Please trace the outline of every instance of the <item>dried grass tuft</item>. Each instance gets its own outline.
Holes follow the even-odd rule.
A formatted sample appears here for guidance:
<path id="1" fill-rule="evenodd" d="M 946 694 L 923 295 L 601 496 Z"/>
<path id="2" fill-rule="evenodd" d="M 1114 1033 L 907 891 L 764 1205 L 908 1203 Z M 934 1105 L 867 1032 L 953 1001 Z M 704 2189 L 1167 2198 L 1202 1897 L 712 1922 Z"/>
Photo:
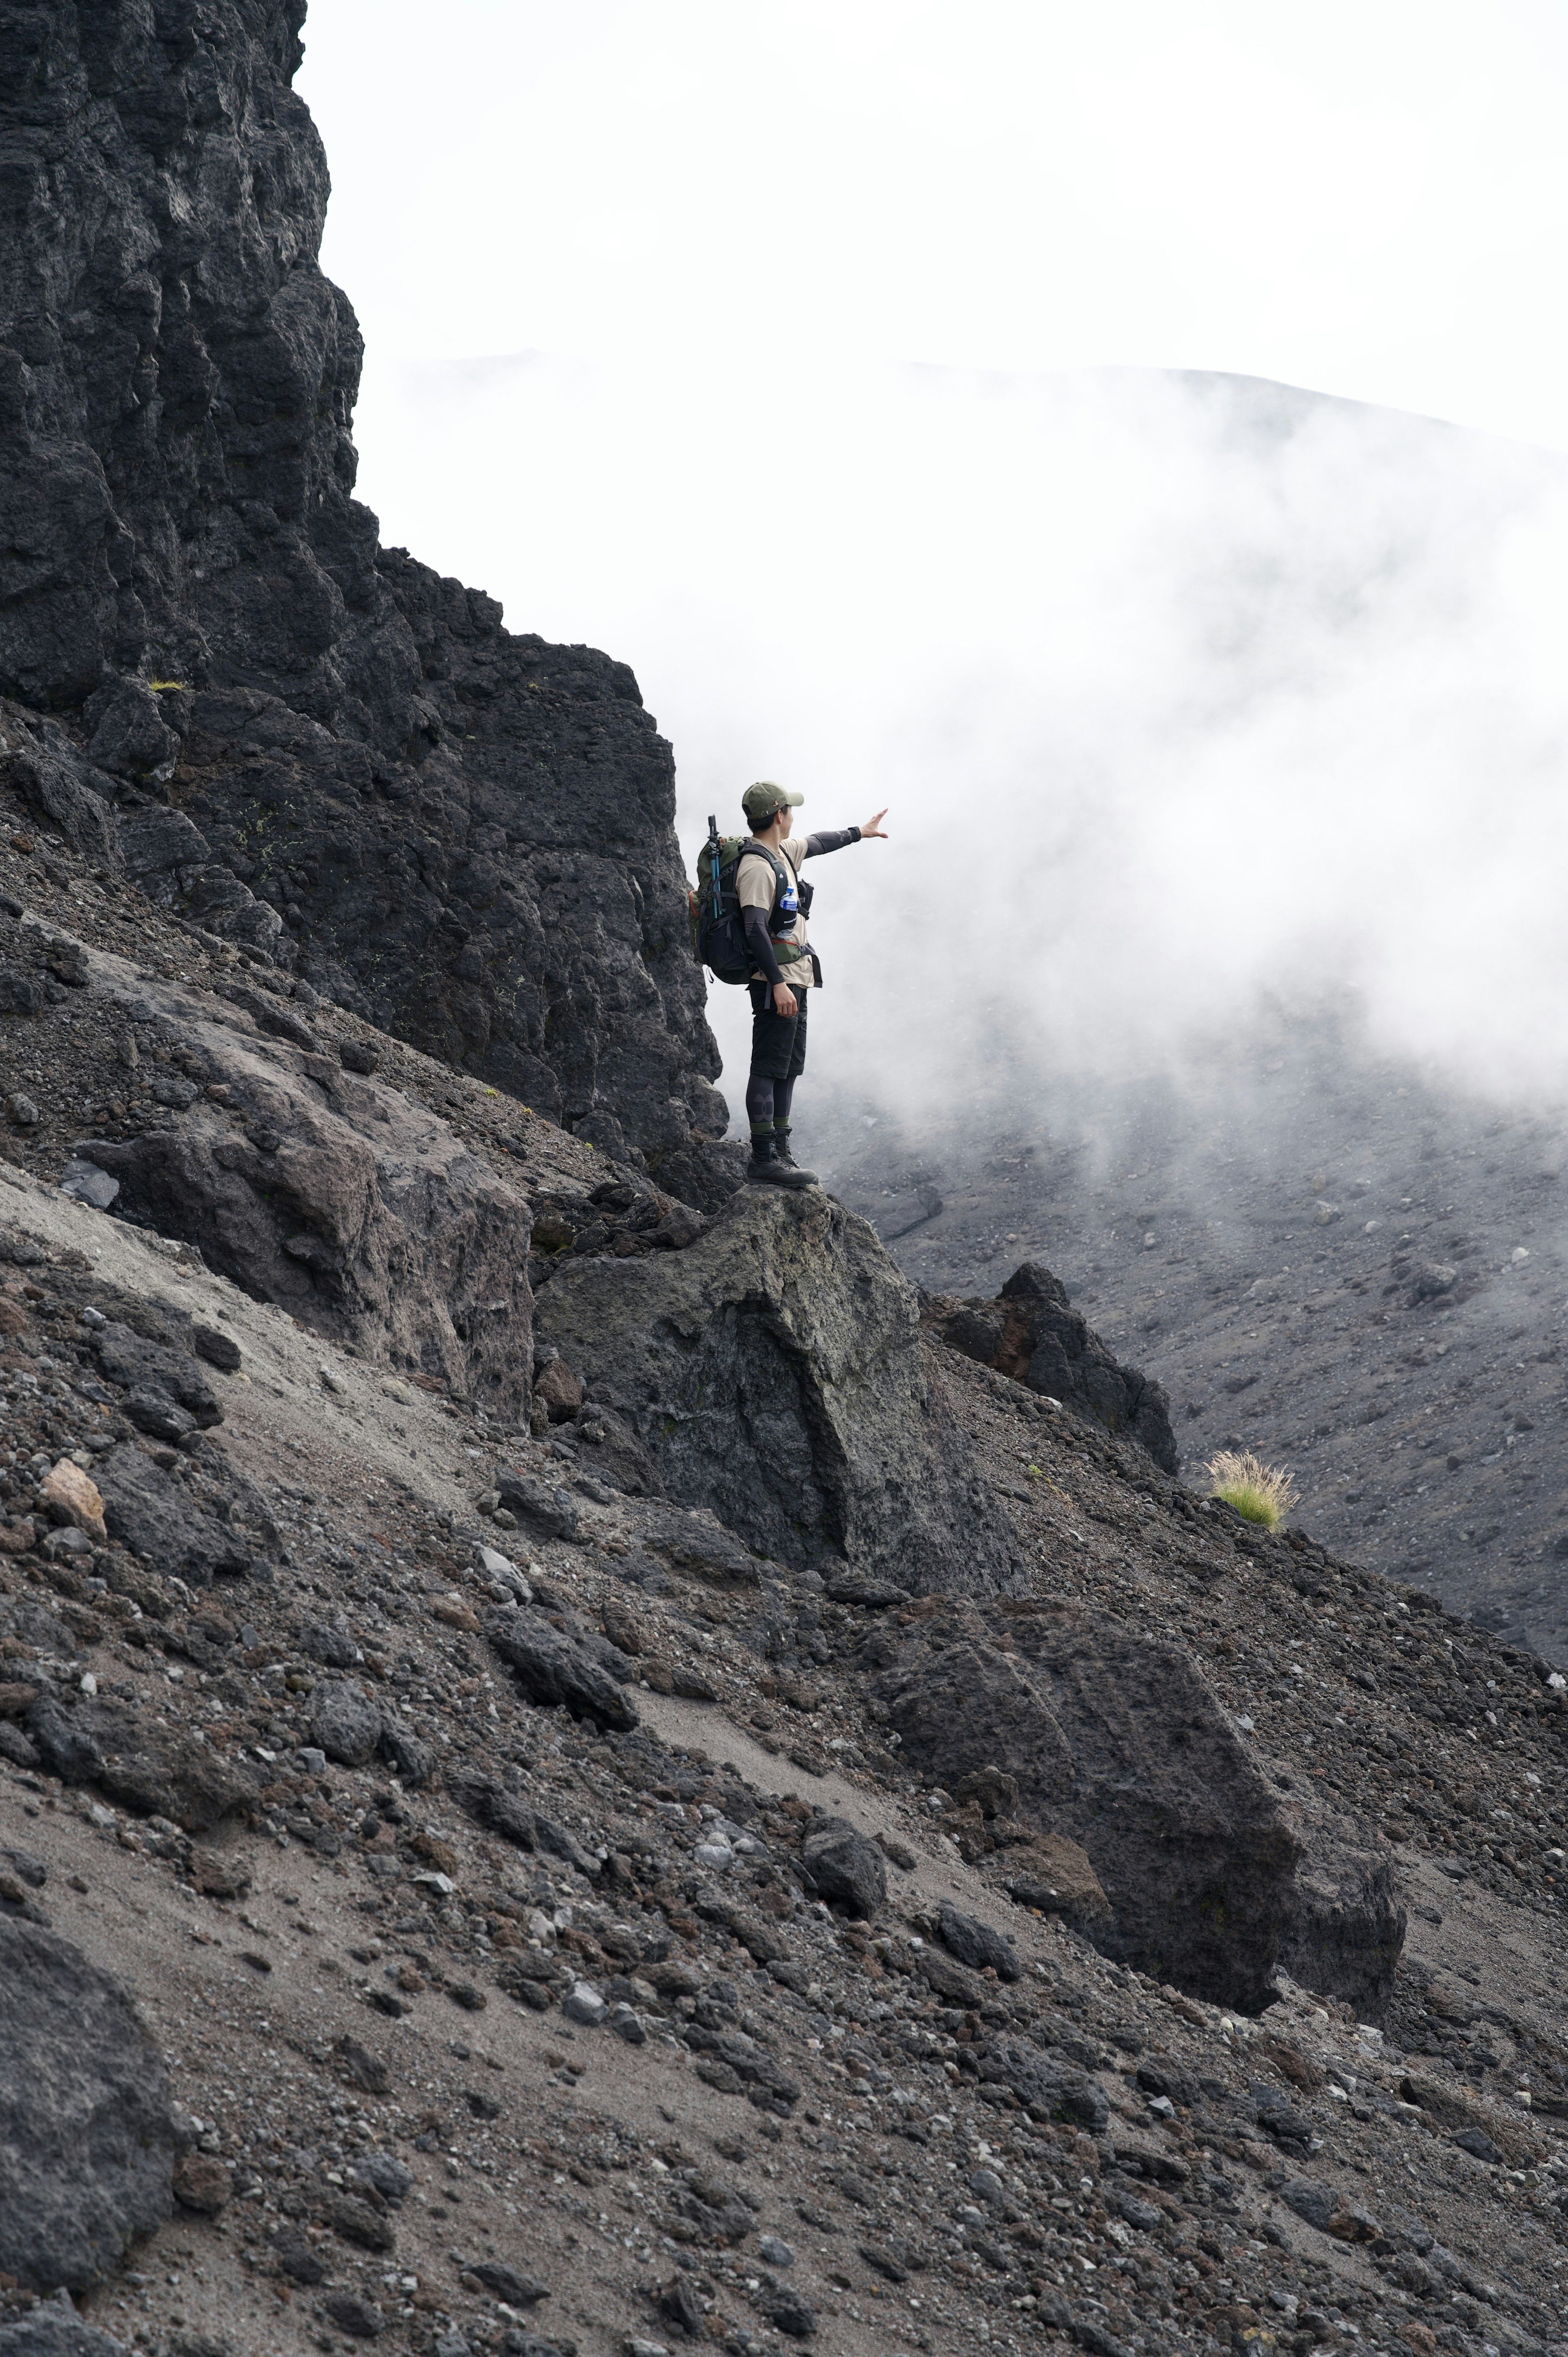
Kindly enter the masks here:
<path id="1" fill-rule="evenodd" d="M 1220 1451 L 1205 1467 L 1212 1484 L 1212 1494 L 1231 1506 L 1243 1519 L 1273 1530 L 1296 1501 L 1300 1494 L 1289 1472 L 1269 1466 L 1251 1452 Z"/>

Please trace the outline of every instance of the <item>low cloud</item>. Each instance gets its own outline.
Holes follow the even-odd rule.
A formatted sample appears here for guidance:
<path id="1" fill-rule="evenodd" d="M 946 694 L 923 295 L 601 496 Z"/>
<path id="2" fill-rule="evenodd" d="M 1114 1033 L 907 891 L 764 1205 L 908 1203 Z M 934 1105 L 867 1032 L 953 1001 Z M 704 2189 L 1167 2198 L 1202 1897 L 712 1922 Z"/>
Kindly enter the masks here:
<path id="1" fill-rule="evenodd" d="M 369 490 L 399 485 L 387 529 L 504 597 L 511 627 L 602 644 L 629 662 L 680 761 L 681 831 L 693 858 L 713 808 L 729 823 L 750 777 L 781 777 L 806 791 L 805 823 L 843 824 L 888 802 L 894 840 L 823 863 L 816 928 L 830 981 L 813 1051 L 824 1081 L 918 1115 L 919 1099 L 961 1108 L 1068 1077 L 1113 1080 L 1207 1065 L 1266 1010 L 1356 1006 L 1369 1052 L 1412 1058 L 1459 1088 L 1503 1096 L 1556 1092 L 1568 1047 L 1564 748 L 1568 742 L 1568 463 L 1521 445 L 1248 379 L 1117 370 L 1032 380 L 907 369 L 820 372 L 800 362 L 649 383 L 628 366 L 529 359 L 381 373 L 361 413 Z M 744 1067 L 745 1002 L 714 989 L 729 1074 Z M 435 490 L 413 455 L 437 418 L 453 460 Z"/>

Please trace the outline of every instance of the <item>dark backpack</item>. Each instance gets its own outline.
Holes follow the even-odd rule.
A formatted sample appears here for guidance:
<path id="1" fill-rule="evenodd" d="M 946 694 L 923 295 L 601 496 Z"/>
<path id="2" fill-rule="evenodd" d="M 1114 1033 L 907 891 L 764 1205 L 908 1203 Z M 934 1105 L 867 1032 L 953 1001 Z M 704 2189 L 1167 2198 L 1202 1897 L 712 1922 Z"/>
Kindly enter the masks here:
<path id="1" fill-rule="evenodd" d="M 756 961 L 746 938 L 736 886 L 740 858 L 747 854 L 765 859 L 774 874 L 774 896 L 769 916 L 769 931 L 782 894 L 796 879 L 787 863 L 769 848 L 746 836 L 719 837 L 715 818 L 710 817 L 710 834 L 697 859 L 697 887 L 687 895 L 693 956 L 722 983 L 740 985 L 749 979 Z M 781 965 L 807 954 L 786 943 L 775 943 Z M 804 908 L 809 888 L 800 884 L 800 904 Z"/>

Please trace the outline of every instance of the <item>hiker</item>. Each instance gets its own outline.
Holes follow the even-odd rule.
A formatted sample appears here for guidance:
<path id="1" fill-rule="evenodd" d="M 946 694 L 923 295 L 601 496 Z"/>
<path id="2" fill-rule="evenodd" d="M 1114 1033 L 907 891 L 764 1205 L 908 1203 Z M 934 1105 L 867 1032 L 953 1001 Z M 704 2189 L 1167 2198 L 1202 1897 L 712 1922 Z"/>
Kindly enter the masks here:
<path id="1" fill-rule="evenodd" d="M 767 780 L 748 787 L 741 803 L 751 830 L 736 868 L 735 888 L 748 957 L 748 982 L 753 1011 L 752 1050 L 746 1101 L 751 1139 L 750 1180 L 800 1188 L 815 1183 L 815 1174 L 799 1168 L 789 1147 L 792 1093 L 806 1060 L 808 991 L 822 981 L 820 962 L 808 944 L 807 920 L 813 887 L 798 879 L 801 862 L 863 840 L 886 839 L 882 810 L 862 826 L 792 838 L 793 813 L 805 798 Z"/>

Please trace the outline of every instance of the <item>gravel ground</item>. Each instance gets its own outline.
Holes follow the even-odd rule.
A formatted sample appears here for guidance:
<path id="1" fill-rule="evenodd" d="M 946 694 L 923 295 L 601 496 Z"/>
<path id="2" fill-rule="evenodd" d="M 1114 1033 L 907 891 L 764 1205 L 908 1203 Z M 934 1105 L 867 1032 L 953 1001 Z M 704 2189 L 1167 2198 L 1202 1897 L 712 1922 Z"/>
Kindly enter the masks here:
<path id="1" fill-rule="evenodd" d="M 751 1597 L 680 1571 L 629 1587 L 646 1503 L 583 1494 L 580 1538 L 530 1547 L 478 1512 L 498 1454 L 435 1399 L 388 1412 L 371 1372 L 136 1233 L 26 1182 L 5 1196 L 29 1318 L 134 1297 L 223 1326 L 243 1354 L 200 1451 L 253 1484 L 277 1531 L 271 1578 L 224 1579 L 137 1645 L 52 1584 L 82 1573 L 26 1554 L 4 1571 L 14 1598 L 59 1614 L 58 1652 L 12 1640 L 13 1668 L 130 1695 L 152 1721 L 182 1727 L 248 1778 L 254 1799 L 201 1840 L 26 1768 L 0 1781 L 0 1839 L 47 1866 L 38 1902 L 95 1960 L 128 1975 L 163 2050 L 220 2207 L 185 2208 L 86 2309 L 146 2351 L 323 2349 L 366 2334 L 425 2352 L 527 2347 L 527 2332 L 597 2357 L 642 2341 L 750 2347 L 840 2351 L 1079 2345 L 1169 2352 L 1254 2344 L 1523 2350 L 1558 2341 L 1565 2082 L 1557 1879 L 1543 1856 L 1562 1832 L 1562 1709 L 1528 1660 L 1298 1542 L 1252 1539 L 1140 1461 L 961 1361 L 972 1430 L 1038 1555 L 1039 1590 L 1181 1631 L 1275 1769 L 1316 1777 L 1393 1836 L 1413 1915 L 1391 2011 L 1379 2030 L 1291 1986 L 1252 2022 L 1107 1963 L 1059 1921 L 1013 1907 L 983 1834 L 948 1832 L 883 1743 L 861 1661 L 867 1614 L 808 1596 L 800 1666 L 783 1679 L 747 1643 Z M 637 1628 L 623 1666 L 641 1727 L 618 1734 L 528 1702 L 481 1633 L 493 1588 L 475 1543 L 515 1546 L 540 1602 L 582 1630 Z M 793 1871 L 802 1828 L 822 1809 L 886 1839 L 891 1889 L 875 1922 L 858 1926 L 810 1901 Z M 351 1681 L 379 1699 L 440 1763 L 414 1790 L 377 1760 L 351 1768 L 308 1749 L 319 1688 Z M 1013 1938 L 1022 1975 L 946 2003 L 922 1975 L 941 1898 Z M 976 2072 L 999 2035 L 1030 2035 L 1081 2082 L 1083 2117 L 1035 2117 Z M 465 1772 L 489 1774 L 554 1830 L 523 1851 L 458 1804 Z M 564 2009 L 578 1979 L 636 2018 L 640 2043 Z M 1495 2162 L 1463 2149 L 1432 2107 L 1434 2084 L 1487 2128 Z M 550 1437 L 516 1436 L 500 1455 L 572 1479 Z M 767 2058 L 760 2106 L 713 2042 Z M 60 1444 L 68 1424 L 116 1407 L 42 1394 Z M 31 1465 L 30 1393 L 11 1404 L 12 1458 Z M 732 1848 L 725 1870 L 696 1860 L 715 1823 Z M 343 1680 L 318 1661 L 324 1629 L 348 1646 Z M 123 1577 L 113 1545 L 90 1577 Z"/>
<path id="2" fill-rule="evenodd" d="M 1255 2020 L 1101 1957 L 1066 1919 L 1008 1896 L 1016 1827 L 923 1789 L 904 1768 L 876 1692 L 880 1646 L 940 1631 L 929 1603 L 845 1601 L 600 1474 L 614 1448 L 596 1404 L 509 1432 L 461 1398 L 401 1381 L 209 1273 L 196 1252 L 67 1200 L 55 1187 L 83 1103 L 131 1125 L 179 1112 L 121 1097 L 69 983 L 6 1038 L 13 1070 L 41 1099 L 0 1164 L 0 1910 L 38 1914 L 134 1986 L 184 2116 L 175 2215 L 83 2308 L 145 2357 L 338 2348 L 363 2338 L 429 2357 L 650 2347 L 890 2352 L 1072 2342 L 1111 2357 L 1244 2349 L 1522 2352 L 1563 2346 L 1560 2290 L 1568 2093 L 1562 1982 L 1565 1699 L 1546 1662 L 1444 1614 L 1430 1595 L 1333 1558 L 1307 1531 L 1255 1534 L 1127 1449 L 962 1358 L 945 1369 L 986 1480 L 1018 1530 L 1036 1604 L 1090 1608 L 1186 1650 L 1270 1783 L 1392 1852 L 1410 1928 L 1390 2002 L 1376 2025 L 1290 1981 Z M 540 1199 L 577 1207 L 606 1167 L 589 1149 L 385 1041 L 379 1083 L 433 1105 Z M 59 856 L 11 851 L 38 912 L 186 988 L 220 978 L 218 953 Z M 828 1908 L 806 1861 L 823 1819 L 843 1819 L 888 1888 L 865 1921 Z M 31 1743 L 35 1695 L 118 1732 L 102 1773 L 80 1781 Z M 522 1580 L 537 1641 L 576 1664 L 574 1717 L 495 1642 Z M 1015 1980 L 958 1961 L 938 1935 L 943 1900 L 1014 1943 Z M 39 1493 L 51 1469 L 104 1482 L 107 1534 L 59 1525 Z M 594 1248 L 647 1249 L 629 1224 Z"/>

